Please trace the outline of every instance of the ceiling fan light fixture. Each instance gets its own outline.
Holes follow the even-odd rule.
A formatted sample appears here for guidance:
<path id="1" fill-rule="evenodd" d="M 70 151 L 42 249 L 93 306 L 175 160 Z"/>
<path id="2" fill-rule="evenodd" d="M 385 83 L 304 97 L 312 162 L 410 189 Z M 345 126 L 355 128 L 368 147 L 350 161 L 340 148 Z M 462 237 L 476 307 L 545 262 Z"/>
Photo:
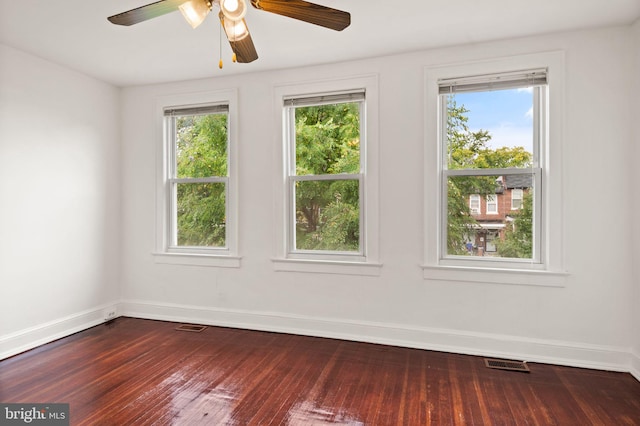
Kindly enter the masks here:
<path id="1" fill-rule="evenodd" d="M 245 0 L 220 0 L 220 8 L 225 17 L 229 20 L 236 21 L 241 21 L 246 14 L 247 10 L 247 6 Z"/>
<path id="2" fill-rule="evenodd" d="M 187 22 L 195 29 L 203 22 L 207 15 L 210 11 L 211 7 L 211 3 L 206 0 L 189 0 L 179 6 L 179 9 L 182 14 Z"/>
<path id="3" fill-rule="evenodd" d="M 244 19 L 236 20 L 231 20 L 223 17 L 222 21 L 224 30 L 227 36 L 228 40 L 233 41 L 239 41 L 243 39 L 249 35 L 248 29 Z"/>

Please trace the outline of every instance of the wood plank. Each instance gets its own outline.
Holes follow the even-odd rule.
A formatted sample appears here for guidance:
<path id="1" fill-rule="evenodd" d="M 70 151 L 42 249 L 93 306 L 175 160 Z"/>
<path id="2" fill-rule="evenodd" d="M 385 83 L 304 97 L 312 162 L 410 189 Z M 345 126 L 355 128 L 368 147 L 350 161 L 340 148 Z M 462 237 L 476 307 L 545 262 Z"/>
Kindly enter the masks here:
<path id="1" fill-rule="evenodd" d="M 227 424 L 260 425 L 300 424 L 445 425 L 527 424 L 536 425 L 593 424 L 640 425 L 640 383 L 628 374 L 529 363 L 531 374 L 488 369 L 479 357 L 345 341 L 216 327 L 209 327 L 200 333 L 176 332 L 174 323 L 120 317 L 114 322 L 92 328 L 0 362 L 0 401 L 20 403 L 70 403 L 71 425 L 139 424 L 144 425 L 223 425 Z"/>

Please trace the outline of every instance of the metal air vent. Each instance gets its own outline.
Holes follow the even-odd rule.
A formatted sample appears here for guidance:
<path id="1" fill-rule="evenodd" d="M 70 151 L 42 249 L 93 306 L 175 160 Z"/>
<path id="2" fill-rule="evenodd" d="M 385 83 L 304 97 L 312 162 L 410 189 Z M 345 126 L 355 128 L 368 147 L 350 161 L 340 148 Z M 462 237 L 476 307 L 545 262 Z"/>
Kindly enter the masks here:
<path id="1" fill-rule="evenodd" d="M 516 361 L 500 359 L 489 359 L 485 358 L 485 365 L 489 368 L 504 370 L 526 372 L 530 372 L 530 371 L 525 361 Z"/>
<path id="2" fill-rule="evenodd" d="M 175 328 L 175 329 L 179 331 L 200 332 L 207 328 L 206 326 L 200 325 L 182 324 Z"/>

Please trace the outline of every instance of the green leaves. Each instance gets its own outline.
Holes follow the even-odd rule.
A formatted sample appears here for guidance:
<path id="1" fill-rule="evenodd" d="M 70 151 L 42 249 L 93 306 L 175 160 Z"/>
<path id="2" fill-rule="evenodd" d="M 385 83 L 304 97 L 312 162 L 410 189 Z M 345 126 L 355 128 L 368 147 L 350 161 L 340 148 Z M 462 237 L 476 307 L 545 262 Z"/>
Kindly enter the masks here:
<path id="1" fill-rule="evenodd" d="M 225 247 L 226 225 L 225 183 L 179 183 L 177 187 L 177 208 L 178 246 L 203 247 Z"/>
<path id="2" fill-rule="evenodd" d="M 346 103 L 327 105 L 303 107 L 296 108 L 296 174 L 301 175 L 314 175 L 348 173 L 359 173 L 360 167 L 360 145 L 359 103 Z"/>
<path id="3" fill-rule="evenodd" d="M 182 116 L 175 117 L 176 141 L 176 177 L 181 179 L 192 178 L 226 177 L 228 173 L 227 146 L 227 114 L 215 113 L 206 115 Z M 222 182 L 195 183 L 178 183 L 176 188 L 177 244 L 181 246 L 204 247 L 224 247 L 226 238 L 226 184 Z"/>
<path id="4" fill-rule="evenodd" d="M 359 103 L 342 103 L 336 104 L 302 107 L 295 108 L 296 139 L 295 143 L 296 171 L 297 176 L 312 176 L 353 174 L 354 178 L 346 179 L 297 181 L 295 186 L 296 202 L 296 250 L 307 250 L 359 251 L 360 219 L 359 204 L 360 142 L 360 118 Z"/>
<path id="5" fill-rule="evenodd" d="M 497 248 L 499 252 L 503 257 L 520 258 L 532 258 L 533 250 L 532 242 L 533 240 L 533 206 L 531 193 L 524 193 L 522 207 L 517 213 L 512 214 L 513 222 L 507 229 L 503 240 L 496 243 Z"/>
<path id="6" fill-rule="evenodd" d="M 208 115 L 188 116 L 176 117 L 177 140 L 176 147 L 176 178 L 197 178 L 227 175 L 227 114 L 210 114 Z"/>

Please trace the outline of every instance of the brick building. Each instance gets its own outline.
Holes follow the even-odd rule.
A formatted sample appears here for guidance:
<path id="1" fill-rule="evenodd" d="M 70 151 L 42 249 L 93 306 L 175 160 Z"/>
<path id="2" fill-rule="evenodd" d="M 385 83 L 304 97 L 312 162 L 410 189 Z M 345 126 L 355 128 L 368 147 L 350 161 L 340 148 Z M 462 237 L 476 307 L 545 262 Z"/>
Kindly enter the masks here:
<path id="1" fill-rule="evenodd" d="M 497 253 L 496 240 L 503 238 L 505 230 L 513 220 L 513 214 L 521 210 L 524 195 L 532 189 L 532 174 L 502 175 L 496 181 L 496 189 L 494 194 L 483 196 L 473 193 L 469 198 L 469 206 L 473 217 L 477 222 L 476 230 L 468 239 L 467 248 L 475 254 L 482 256 Z"/>

